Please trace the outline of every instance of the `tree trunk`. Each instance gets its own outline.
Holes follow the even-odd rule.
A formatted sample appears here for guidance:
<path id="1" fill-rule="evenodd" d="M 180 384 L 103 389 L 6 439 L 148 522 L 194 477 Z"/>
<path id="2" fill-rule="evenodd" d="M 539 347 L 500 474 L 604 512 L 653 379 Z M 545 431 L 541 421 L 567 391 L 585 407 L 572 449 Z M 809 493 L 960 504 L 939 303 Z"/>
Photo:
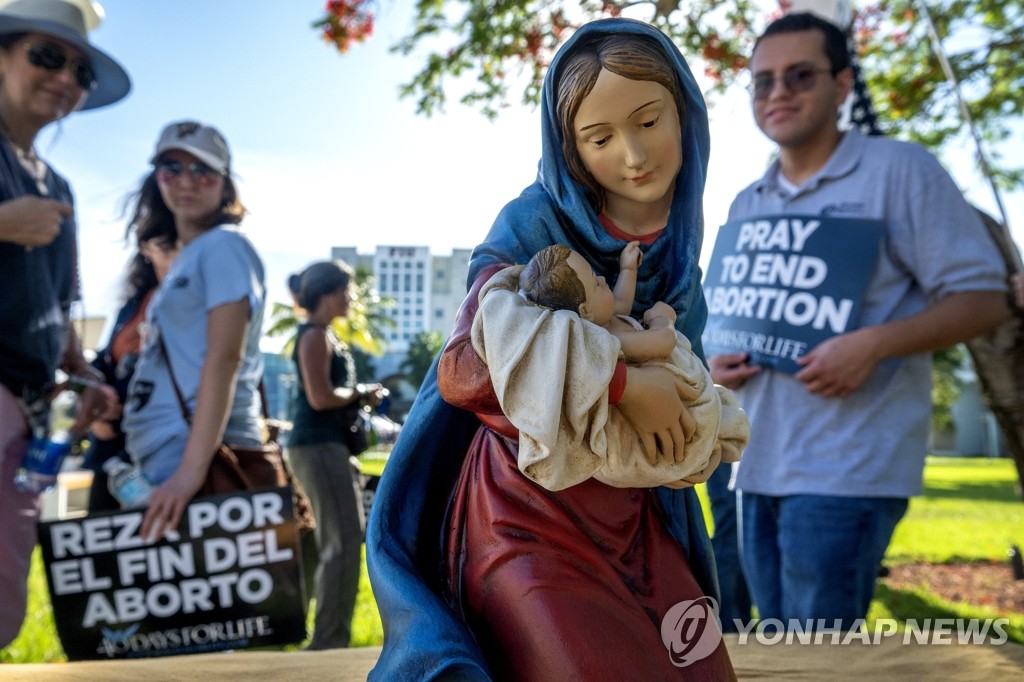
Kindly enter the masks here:
<path id="1" fill-rule="evenodd" d="M 1010 318 L 991 332 L 971 340 L 966 345 L 972 357 L 985 402 L 996 418 L 1016 466 L 1018 477 L 1017 494 L 1024 501 L 1024 302 L 1017 299 L 1014 278 L 1022 277 L 1020 256 L 1008 232 L 997 220 L 978 210 L 1002 254 L 1010 276 L 1008 301 L 1013 313 Z"/>

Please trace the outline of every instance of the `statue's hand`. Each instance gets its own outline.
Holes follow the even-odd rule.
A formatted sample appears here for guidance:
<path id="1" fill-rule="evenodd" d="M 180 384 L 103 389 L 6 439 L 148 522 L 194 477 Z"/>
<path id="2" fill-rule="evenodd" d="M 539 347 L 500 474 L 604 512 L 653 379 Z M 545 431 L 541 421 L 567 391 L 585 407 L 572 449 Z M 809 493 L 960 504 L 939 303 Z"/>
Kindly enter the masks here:
<path id="1" fill-rule="evenodd" d="M 617 407 L 639 436 L 649 462 L 681 460 L 685 454 L 686 435 L 695 429 L 684 405 L 698 398 L 694 388 L 670 371 L 662 367 L 655 366 L 629 367 L 627 371 L 626 389 Z"/>

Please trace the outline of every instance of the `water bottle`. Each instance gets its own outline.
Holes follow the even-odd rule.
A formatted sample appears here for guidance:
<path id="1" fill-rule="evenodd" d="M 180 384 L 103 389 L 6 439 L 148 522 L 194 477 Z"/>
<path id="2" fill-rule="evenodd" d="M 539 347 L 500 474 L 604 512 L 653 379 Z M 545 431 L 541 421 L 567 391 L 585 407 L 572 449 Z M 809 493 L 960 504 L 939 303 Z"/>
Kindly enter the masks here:
<path id="1" fill-rule="evenodd" d="M 110 492 L 123 508 L 131 508 L 144 506 L 154 488 L 137 467 L 117 457 L 113 457 L 105 462 L 102 467 L 108 478 L 108 488 Z"/>
<path id="2" fill-rule="evenodd" d="M 35 432 L 20 466 L 15 475 L 14 482 L 17 489 L 22 492 L 41 493 L 55 485 L 64 459 L 72 451 L 72 442 L 67 434 L 59 434 L 48 438 L 47 429 L 39 429 Z"/>

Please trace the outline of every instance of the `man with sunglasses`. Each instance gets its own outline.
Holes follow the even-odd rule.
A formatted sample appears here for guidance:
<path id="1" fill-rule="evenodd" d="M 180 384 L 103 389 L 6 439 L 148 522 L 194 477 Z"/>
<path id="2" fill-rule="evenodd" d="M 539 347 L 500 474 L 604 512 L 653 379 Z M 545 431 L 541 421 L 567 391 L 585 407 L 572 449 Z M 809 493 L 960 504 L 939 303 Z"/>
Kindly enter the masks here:
<path id="1" fill-rule="evenodd" d="M 85 386 L 72 432 L 82 435 L 92 420 L 104 414 L 112 389 L 102 387 L 102 380 L 85 360 L 79 339 L 70 320 L 70 308 L 80 294 L 75 220 L 70 185 L 38 156 L 34 144 L 40 130 L 78 110 L 102 107 L 124 98 L 130 89 L 130 78 L 121 66 L 89 42 L 87 31 L 99 24 L 98 6 L 85 0 L 15 0 L 0 7 L 0 293 L 0 442 L 0 648 L 6 647 L 18 634 L 25 612 L 30 559 L 35 543 L 40 499 L 36 492 L 17 489 L 12 480 L 29 447 L 30 433 L 42 440 L 48 435 L 50 402 L 59 370 L 81 379 L 77 383 Z"/>
<path id="2" fill-rule="evenodd" d="M 761 619 L 778 619 L 785 628 L 855 630 L 868 610 L 881 560 L 912 495 L 920 494 L 930 415 L 930 352 L 959 343 L 993 328 L 1007 316 L 1005 273 L 1001 258 L 978 217 L 934 157 L 919 146 L 839 128 L 839 111 L 854 85 L 846 38 L 836 26 L 811 14 L 787 14 L 769 26 L 756 43 L 751 61 L 753 114 L 761 131 L 778 145 L 778 157 L 763 176 L 739 194 L 730 208 L 729 221 L 775 216 L 828 216 L 884 222 L 883 235 L 864 294 L 858 327 L 821 342 L 799 358 L 795 375 L 751 364 L 746 353 L 714 355 L 708 359 L 715 381 L 735 390 L 751 421 L 751 438 L 736 476 L 740 505 L 743 567 Z"/>

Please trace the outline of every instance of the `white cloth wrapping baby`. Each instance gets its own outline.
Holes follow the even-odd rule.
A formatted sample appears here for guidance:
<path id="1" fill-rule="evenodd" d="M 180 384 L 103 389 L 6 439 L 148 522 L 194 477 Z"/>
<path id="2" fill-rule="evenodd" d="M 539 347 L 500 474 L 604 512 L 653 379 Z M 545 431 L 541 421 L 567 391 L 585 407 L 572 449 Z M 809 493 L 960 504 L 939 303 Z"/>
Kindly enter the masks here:
<path id="1" fill-rule="evenodd" d="M 549 490 L 561 490 L 593 477 L 615 487 L 687 486 L 695 475 L 705 478 L 710 463 L 737 461 L 749 436 L 749 422 L 730 391 L 714 384 L 706 368 L 693 352 L 687 339 L 677 332 L 677 346 L 668 360 L 653 363 L 679 375 L 691 389 L 692 397 L 686 404 L 693 428 L 687 429 L 684 456 L 678 461 L 660 452 L 646 453 L 637 433 L 617 408 L 608 405 L 608 392 L 621 344 L 610 331 L 584 320 L 572 311 L 555 311 L 531 303 L 518 293 L 518 277 L 521 265 L 498 272 L 480 291 L 480 306 L 472 327 L 472 346 L 487 365 L 494 389 L 505 414 L 519 432 L 518 467 L 526 476 Z"/>

